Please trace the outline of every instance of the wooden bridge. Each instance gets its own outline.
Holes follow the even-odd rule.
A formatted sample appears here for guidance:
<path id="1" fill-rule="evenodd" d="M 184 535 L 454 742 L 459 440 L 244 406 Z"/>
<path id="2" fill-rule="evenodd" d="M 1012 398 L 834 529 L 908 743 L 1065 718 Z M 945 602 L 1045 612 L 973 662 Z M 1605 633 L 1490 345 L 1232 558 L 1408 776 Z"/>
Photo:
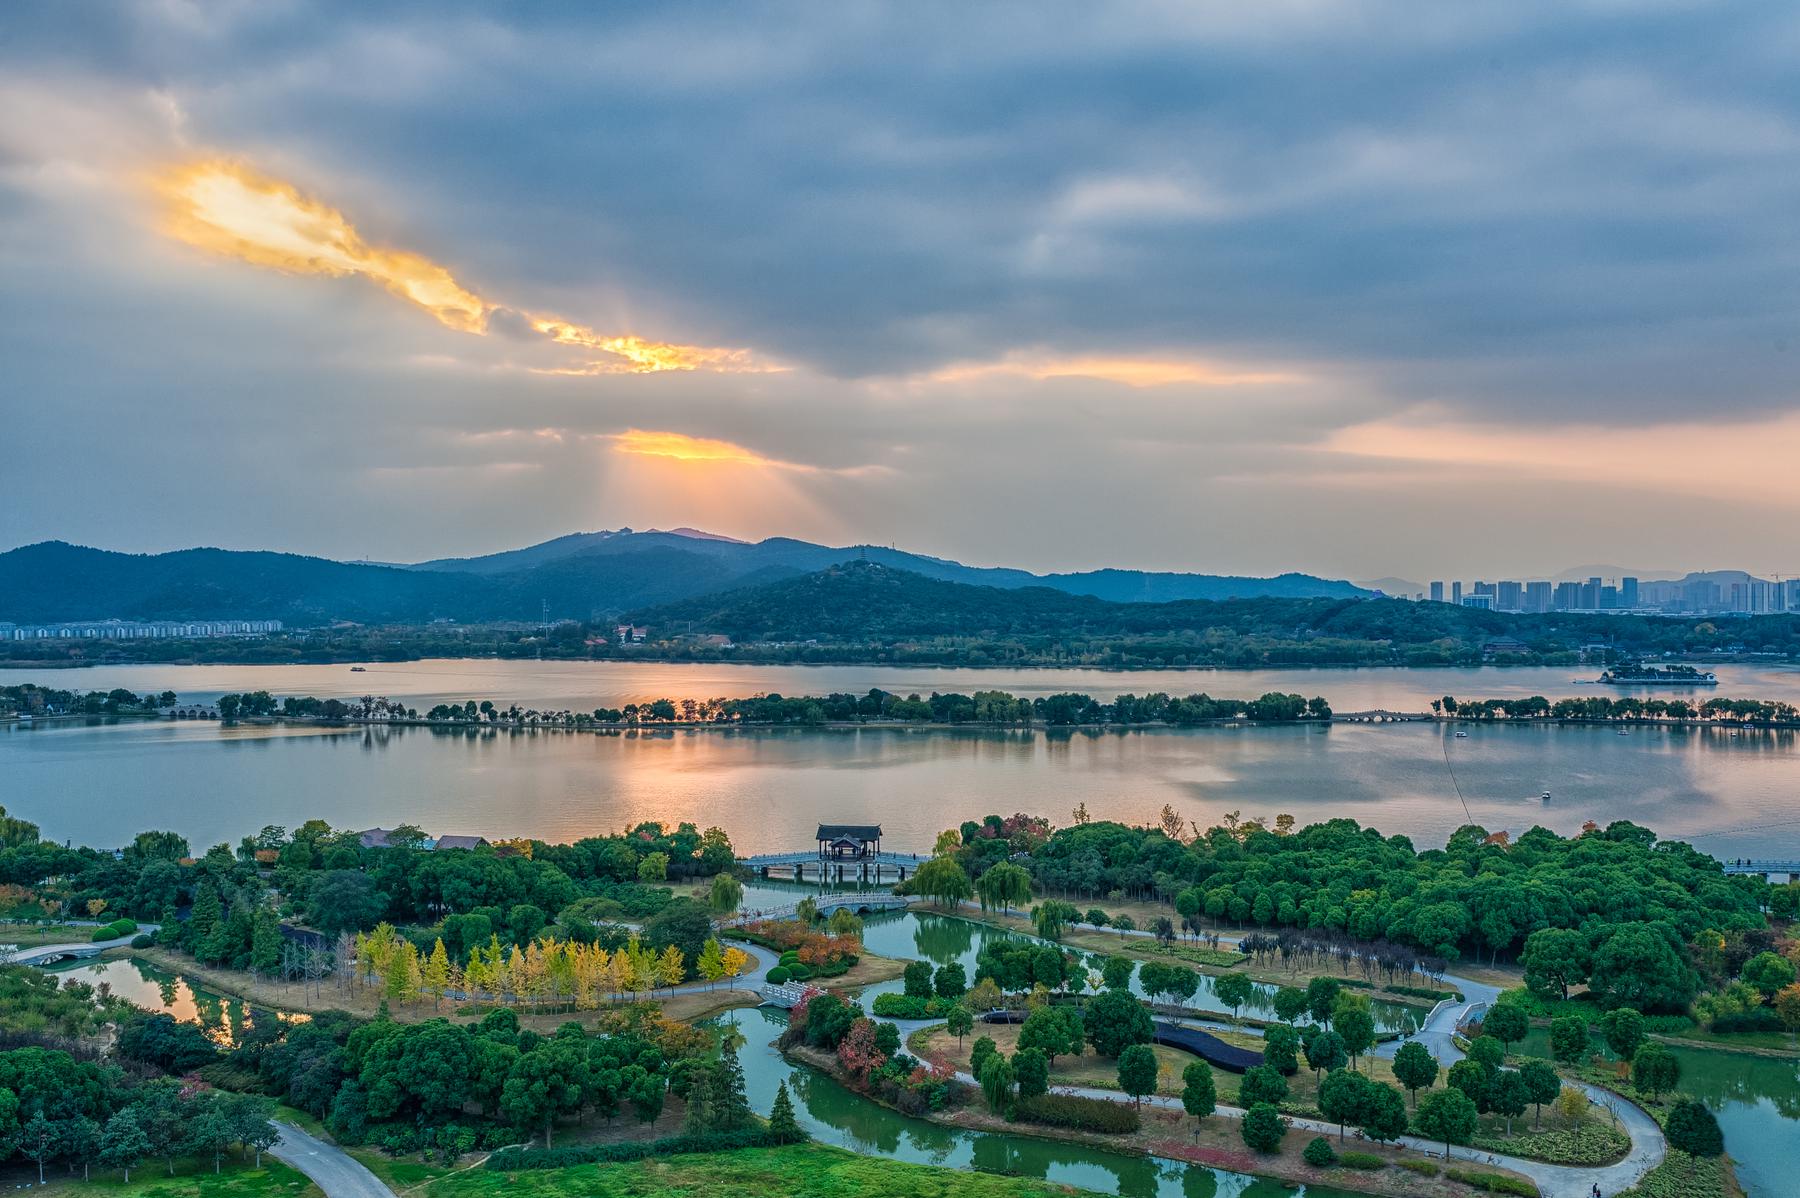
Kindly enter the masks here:
<path id="1" fill-rule="evenodd" d="M 1781 875 L 1790 881 L 1800 878 L 1800 860 L 1777 860 L 1744 858 L 1725 861 L 1723 872 L 1728 875 L 1776 877 Z"/>
<path id="2" fill-rule="evenodd" d="M 1349 712 L 1334 712 L 1331 717 L 1332 722 L 1369 724 L 1382 723 L 1401 723 L 1429 721 L 1434 718 L 1430 713 L 1420 712 L 1402 712 L 1376 709 L 1372 710 Z"/>

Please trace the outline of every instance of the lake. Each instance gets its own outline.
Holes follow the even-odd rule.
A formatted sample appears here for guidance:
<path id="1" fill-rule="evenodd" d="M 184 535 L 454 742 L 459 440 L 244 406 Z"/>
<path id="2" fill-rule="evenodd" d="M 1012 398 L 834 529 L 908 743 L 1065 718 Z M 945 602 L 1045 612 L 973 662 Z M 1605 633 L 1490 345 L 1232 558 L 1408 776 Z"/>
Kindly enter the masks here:
<path id="1" fill-rule="evenodd" d="M 50 838 L 111 847 L 142 828 L 172 828 L 201 846 L 235 840 L 268 822 L 292 827 L 313 816 L 350 829 L 410 821 L 431 832 L 570 839 L 650 820 L 724 826 L 745 852 L 808 848 L 817 821 L 882 823 L 891 849 L 928 851 L 938 830 L 987 813 L 1031 812 L 1064 824 L 1079 803 L 1097 818 L 1153 822 L 1165 803 L 1204 825 L 1235 809 L 1248 817 L 1290 812 L 1304 823 L 1344 815 L 1434 846 L 1467 818 L 1519 833 L 1536 822 L 1572 834 L 1587 820 L 1631 819 L 1725 857 L 1800 855 L 1800 824 L 1790 804 L 1800 785 L 1800 734 L 1787 730 L 1474 725 L 1464 739 L 1435 724 L 1112 730 L 655 730 L 597 734 L 545 731 L 221 726 L 204 722 L 0 723 L 0 805 L 39 823 Z M 1566 670 L 1382 670 L 1132 674 L 1042 671 L 992 672 L 460 661 L 409 663 L 352 675 L 343 667 L 126 667 L 76 671 L 0 671 L 0 682 L 173 691 L 195 699 L 246 688 L 305 694 L 381 693 L 419 706 L 474 695 L 553 708 L 615 704 L 645 697 L 841 690 L 1006 688 L 1022 693 L 1206 688 L 1244 694 L 1277 688 L 1324 694 L 1337 708 L 1421 708 L 1430 694 L 1573 693 Z M 1800 698 L 1794 671 L 1747 671 L 1720 692 Z"/>

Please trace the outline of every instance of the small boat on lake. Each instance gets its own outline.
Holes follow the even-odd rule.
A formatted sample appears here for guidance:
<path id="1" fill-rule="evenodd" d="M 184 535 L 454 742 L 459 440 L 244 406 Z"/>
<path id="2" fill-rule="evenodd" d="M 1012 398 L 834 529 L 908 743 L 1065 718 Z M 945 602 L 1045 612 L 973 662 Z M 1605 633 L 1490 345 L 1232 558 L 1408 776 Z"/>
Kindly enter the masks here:
<path id="1" fill-rule="evenodd" d="M 350 666 L 350 672 L 366 672 L 366 667 L 358 666 Z"/>

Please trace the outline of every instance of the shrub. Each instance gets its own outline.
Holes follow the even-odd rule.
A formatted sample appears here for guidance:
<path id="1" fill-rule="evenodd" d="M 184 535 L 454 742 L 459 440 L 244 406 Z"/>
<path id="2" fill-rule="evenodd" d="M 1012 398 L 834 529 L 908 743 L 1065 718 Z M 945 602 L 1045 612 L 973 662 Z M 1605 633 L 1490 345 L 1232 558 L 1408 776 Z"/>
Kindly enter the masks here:
<path id="1" fill-rule="evenodd" d="M 154 936 L 149 934 L 140 934 L 131 941 L 130 947 L 137 949 L 145 949 L 153 946 L 155 942 Z"/>
<path id="2" fill-rule="evenodd" d="M 1539 1198 L 1539 1191 L 1531 1181 L 1506 1175 L 1456 1169 L 1444 1170 L 1444 1176 L 1480 1191 L 1515 1196 L 1519 1198 Z"/>
<path id="3" fill-rule="evenodd" d="M 1461 1002 L 1465 997 L 1458 991 L 1402 985 L 1387 985 L 1381 988 L 1387 993 L 1403 996 L 1429 999 L 1435 1002 L 1453 998 Z"/>
<path id="4" fill-rule="evenodd" d="M 1307 1164 L 1320 1168 L 1328 1167 L 1337 1161 L 1337 1155 L 1329 1141 L 1322 1136 L 1313 1138 L 1304 1148 L 1302 1155 Z"/>
<path id="5" fill-rule="evenodd" d="M 1345 1167 L 1365 1171 L 1378 1171 L 1385 1168 L 1389 1162 L 1383 1157 L 1375 1154 L 1353 1151 L 1346 1151 L 1339 1156 L 1339 1163 Z"/>
<path id="6" fill-rule="evenodd" d="M 1411 1159 L 1402 1159 L 1395 1162 L 1393 1162 L 1403 1169 L 1423 1177 L 1432 1178 L 1437 1176 L 1439 1172 L 1439 1166 L 1431 1161 Z"/>
<path id="7" fill-rule="evenodd" d="M 782 985 L 790 981 L 791 973 L 787 967 L 777 966 L 768 971 L 766 978 L 767 982 L 772 985 Z"/>
<path id="8" fill-rule="evenodd" d="M 876 996 L 872 1004 L 872 1015 L 883 1018 L 914 1020 L 932 1018 L 943 1018 L 953 1004 L 950 1000 L 933 997 L 929 999 L 901 994 L 889 993 Z"/>
<path id="9" fill-rule="evenodd" d="M 1477 1135 L 1472 1142 L 1476 1147 L 1556 1164 L 1582 1166 L 1599 1165 L 1618 1159 L 1630 1150 L 1630 1138 L 1626 1133 L 1605 1123 L 1590 1122 L 1571 1129 L 1531 1131 L 1509 1138 Z"/>
<path id="10" fill-rule="evenodd" d="M 1128 1134 L 1139 1130 L 1140 1120 L 1137 1109 L 1123 1102 L 1052 1093 L 1017 1100 L 1013 1117 L 1022 1121 L 1063 1128 L 1107 1134 Z"/>

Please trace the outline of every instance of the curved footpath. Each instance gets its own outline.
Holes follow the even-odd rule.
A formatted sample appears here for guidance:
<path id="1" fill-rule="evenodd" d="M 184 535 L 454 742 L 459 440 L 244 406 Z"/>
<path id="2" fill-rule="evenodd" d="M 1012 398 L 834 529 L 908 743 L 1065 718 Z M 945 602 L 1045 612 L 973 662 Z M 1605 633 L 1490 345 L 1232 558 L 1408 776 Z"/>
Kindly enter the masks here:
<path id="1" fill-rule="evenodd" d="M 306 1175 L 330 1198 L 393 1198 L 393 1193 L 379 1178 L 339 1147 L 316 1138 L 291 1123 L 274 1121 L 280 1137 L 269 1150 L 270 1154 Z"/>
<path id="2" fill-rule="evenodd" d="M 1592 1102 L 1614 1112 L 1632 1144 L 1625 1159 L 1608 1166 L 1574 1166 L 1558 1165 L 1452 1144 L 1450 1159 L 1509 1169 L 1530 1178 L 1538 1187 L 1543 1198 L 1590 1198 L 1596 1184 L 1607 1197 L 1628 1190 L 1664 1161 L 1668 1147 L 1660 1125 L 1640 1107 L 1612 1091 L 1584 1082 L 1566 1079 L 1564 1084 L 1579 1088 Z M 1453 1040 L 1456 1029 L 1479 1011 L 1499 1000 L 1500 988 L 1447 973 L 1443 979 L 1463 995 L 1463 1000 L 1446 1000 L 1436 1005 L 1423 1025 L 1406 1039 L 1423 1042 L 1444 1070 L 1465 1055 Z M 1126 1101 L 1118 1092 L 1088 1087 L 1053 1086 L 1055 1092 L 1113 1101 Z M 1338 1125 L 1289 1115 L 1290 1126 L 1336 1136 Z M 1396 1143 L 1442 1157 L 1443 1144 L 1403 1135 Z M 901 1026 L 903 1037 L 940 1020 L 891 1020 Z M 1385 1041 L 1372 1050 L 1373 1055 L 1391 1059 L 1403 1040 Z M 1144 1099 L 1147 1104 L 1179 1111 L 1182 1107 L 1177 1098 L 1157 1096 Z M 1241 1119 L 1244 1109 L 1220 1104 L 1215 1113 Z M 971 1075 L 959 1071 L 956 1078 L 972 1085 L 980 1085 Z M 1221 1026 L 1202 1020 L 1183 1020 L 1198 1026 Z M 1149 937 L 1153 933 L 1140 929 L 1125 934 Z M 1221 941 L 1236 945 L 1238 939 L 1224 936 Z"/>
<path id="3" fill-rule="evenodd" d="M 139 924 L 138 930 L 126 936 L 98 942 L 92 941 L 70 942 L 38 946 L 27 949 L 14 949 L 6 956 L 4 964 L 41 965 L 78 954 L 92 956 L 111 948 L 127 946 L 139 935 L 153 934 L 161 928 L 159 924 Z M 96 922 L 78 921 L 84 926 L 106 926 Z"/>

